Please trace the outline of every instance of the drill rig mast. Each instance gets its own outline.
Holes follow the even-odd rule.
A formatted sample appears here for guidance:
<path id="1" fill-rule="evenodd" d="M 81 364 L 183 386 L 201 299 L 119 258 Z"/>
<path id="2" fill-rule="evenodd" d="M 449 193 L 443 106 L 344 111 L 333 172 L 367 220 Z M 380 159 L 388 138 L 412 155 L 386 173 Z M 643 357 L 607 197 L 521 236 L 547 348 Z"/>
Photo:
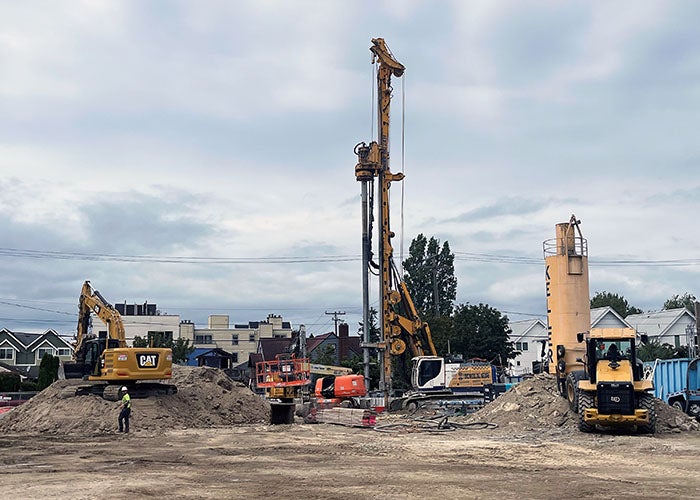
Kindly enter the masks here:
<path id="1" fill-rule="evenodd" d="M 380 321 L 381 341 L 377 346 L 382 352 L 383 367 L 382 372 L 382 388 L 388 406 L 392 383 L 392 356 L 401 356 L 409 349 L 412 356 L 436 355 L 428 324 L 420 319 L 412 300 L 393 260 L 393 250 L 391 239 L 394 235 L 390 227 L 389 190 L 391 182 L 404 180 L 404 173 L 391 173 L 389 163 L 389 134 L 391 97 L 392 91 L 391 76 L 401 77 L 406 68 L 395 59 L 382 38 L 374 38 L 372 42 L 373 63 L 378 61 L 377 82 L 377 103 L 378 139 L 368 144 L 361 142 L 354 148 L 359 160 L 355 168 L 356 180 L 362 183 L 363 245 L 363 321 L 365 333 L 365 343 L 369 343 L 368 304 L 368 278 L 371 250 L 372 218 L 372 207 L 368 200 L 368 190 L 374 193 L 374 178 L 378 179 L 378 216 L 380 223 L 378 238 L 379 262 L 378 266 L 380 305 Z M 365 377 L 368 378 L 368 351 L 365 349 Z"/>

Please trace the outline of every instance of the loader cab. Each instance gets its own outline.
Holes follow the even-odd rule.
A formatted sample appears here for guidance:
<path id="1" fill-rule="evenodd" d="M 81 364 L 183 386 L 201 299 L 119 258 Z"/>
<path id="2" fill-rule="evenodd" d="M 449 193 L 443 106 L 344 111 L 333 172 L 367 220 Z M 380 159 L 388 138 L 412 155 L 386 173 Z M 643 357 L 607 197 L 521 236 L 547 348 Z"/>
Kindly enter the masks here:
<path id="1" fill-rule="evenodd" d="M 591 383 L 597 383 L 597 366 L 599 362 L 610 363 L 619 363 L 622 361 L 629 361 L 633 369 L 633 379 L 637 381 L 643 379 L 643 363 L 637 359 L 636 350 L 636 339 L 633 337 L 614 338 L 608 337 L 597 337 L 593 336 L 586 340 L 586 362 L 585 364 L 587 375 Z"/>

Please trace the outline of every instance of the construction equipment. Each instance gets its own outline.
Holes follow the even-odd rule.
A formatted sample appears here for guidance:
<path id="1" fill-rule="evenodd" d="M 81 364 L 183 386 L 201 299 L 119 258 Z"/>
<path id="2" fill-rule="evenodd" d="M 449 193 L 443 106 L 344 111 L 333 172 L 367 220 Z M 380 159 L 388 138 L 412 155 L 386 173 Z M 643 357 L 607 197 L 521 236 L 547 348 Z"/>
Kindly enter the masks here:
<path id="1" fill-rule="evenodd" d="M 673 359 L 658 359 L 652 363 L 651 372 L 651 378 L 654 384 L 655 396 L 673 407 L 682 411 L 695 418 L 700 420 L 700 358 L 677 358 Z"/>
<path id="2" fill-rule="evenodd" d="M 139 398 L 157 394 L 172 394 L 178 391 L 174 385 L 160 382 L 150 382 L 170 379 L 172 375 L 172 350 L 167 348 L 136 348 L 127 346 L 124 327 L 120 314 L 99 292 L 92 287 L 89 281 L 84 281 L 78 303 L 79 313 L 76 338 L 74 346 L 73 363 L 64 363 L 63 368 L 66 378 L 79 378 L 96 383 L 76 388 L 76 394 L 98 394 L 106 399 L 117 401 L 120 386 L 127 386 L 132 397 Z M 94 335 L 91 326 L 91 316 L 94 312 L 107 326 L 107 335 Z"/>
<path id="3" fill-rule="evenodd" d="M 365 349 L 374 347 L 382 351 L 382 387 L 388 407 L 392 384 L 392 356 L 402 356 L 408 348 L 413 356 L 436 355 L 428 325 L 421 320 L 405 285 L 401 278 L 393 261 L 393 250 L 391 239 L 394 235 L 390 228 L 389 191 L 392 182 L 404 179 L 403 173 L 391 173 L 389 163 L 389 131 L 392 76 L 402 77 L 405 67 L 395 59 L 382 38 L 373 38 L 370 50 L 373 55 L 373 63 L 378 61 L 377 82 L 377 107 L 378 139 L 367 144 L 363 142 L 357 144 L 354 151 L 358 158 L 355 170 L 356 181 L 361 182 L 362 191 L 363 235 L 363 324 L 368 326 L 368 297 L 369 293 L 368 276 L 371 264 L 378 269 L 379 282 L 381 343 L 369 345 L 368 332 L 365 332 Z M 378 179 L 378 215 L 380 223 L 378 248 L 379 254 L 379 264 L 371 263 L 371 241 L 373 214 L 374 178 Z M 365 363 L 368 367 L 368 354 L 365 350 Z M 364 376 L 368 377 L 367 367 Z"/>
<path id="4" fill-rule="evenodd" d="M 365 331 L 365 379 L 368 380 L 368 348 L 378 348 L 382 354 L 381 387 L 387 408 L 398 409 L 415 406 L 421 401 L 459 397 L 476 392 L 482 394 L 484 386 L 495 381 L 495 374 L 492 365 L 438 357 L 433 343 L 429 325 L 421 319 L 405 283 L 402 279 L 393 260 L 393 249 L 391 241 L 394 235 L 390 226 L 389 191 L 392 182 L 404 180 L 404 173 L 391 173 L 389 163 L 389 132 L 392 76 L 401 77 L 406 68 L 395 59 L 382 38 L 374 38 L 372 42 L 373 63 L 378 61 L 377 82 L 377 120 L 378 139 L 367 144 L 362 142 L 354 146 L 358 161 L 355 167 L 356 180 L 361 182 L 363 225 L 363 324 L 368 326 L 369 296 L 368 275 L 371 267 L 378 268 L 381 342 L 372 345 Z M 402 398 L 390 401 L 392 394 L 392 358 L 411 356 L 411 383 L 413 390 Z M 380 224 L 378 230 L 379 264 L 371 261 L 371 238 L 373 226 L 374 178 L 378 180 L 377 194 L 379 198 L 377 211 Z"/>
<path id="5" fill-rule="evenodd" d="M 296 405 L 295 400 L 301 397 L 303 391 L 310 385 L 309 361 L 305 358 L 297 358 L 292 354 L 278 354 L 274 360 L 256 362 L 256 387 L 264 389 L 267 398 L 271 405 L 271 424 L 293 424 Z"/>
<path id="6" fill-rule="evenodd" d="M 578 428 L 584 432 L 593 432 L 597 425 L 632 427 L 643 433 L 654 433 L 656 417 L 652 382 L 643 378 L 643 363 L 636 357 L 637 337 L 635 330 L 628 328 L 590 328 L 590 311 L 587 240 L 582 236 L 579 222 L 573 214 L 568 223 L 556 224 L 556 238 L 543 243 L 546 267 L 545 275 L 548 316 L 548 350 L 546 360 L 549 372 L 555 376 L 560 394 L 568 399 L 571 410 L 578 414 Z"/>

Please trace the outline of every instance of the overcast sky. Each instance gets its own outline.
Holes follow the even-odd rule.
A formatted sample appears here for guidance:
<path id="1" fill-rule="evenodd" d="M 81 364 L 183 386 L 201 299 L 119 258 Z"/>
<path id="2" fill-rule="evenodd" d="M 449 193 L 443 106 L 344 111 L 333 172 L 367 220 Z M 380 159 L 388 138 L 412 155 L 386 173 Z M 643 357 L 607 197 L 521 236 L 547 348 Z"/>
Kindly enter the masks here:
<path id="1" fill-rule="evenodd" d="M 371 37 L 382 37 L 407 71 L 403 80 L 394 80 L 391 171 L 405 171 L 405 182 L 392 184 L 392 221 L 397 262 L 419 232 L 448 242 L 456 255 L 457 303 L 488 303 L 513 320 L 546 316 L 542 241 L 554 237 L 554 225 L 576 214 L 589 244 L 591 294 L 604 290 L 624 295 L 631 304 L 646 310 L 658 310 L 672 294 L 697 294 L 700 191 L 698 123 L 700 115 L 700 11 L 699 2 L 407 1 L 0 1 L 0 329 L 74 333 L 81 283 L 88 278 L 111 302 L 156 303 L 160 310 L 205 326 L 208 314 L 229 314 L 232 324 L 263 320 L 272 312 L 315 335 L 333 330 L 330 312 L 341 311 L 354 333 L 361 315 L 361 243 L 360 184 L 354 179 L 355 143 L 373 140 Z"/>

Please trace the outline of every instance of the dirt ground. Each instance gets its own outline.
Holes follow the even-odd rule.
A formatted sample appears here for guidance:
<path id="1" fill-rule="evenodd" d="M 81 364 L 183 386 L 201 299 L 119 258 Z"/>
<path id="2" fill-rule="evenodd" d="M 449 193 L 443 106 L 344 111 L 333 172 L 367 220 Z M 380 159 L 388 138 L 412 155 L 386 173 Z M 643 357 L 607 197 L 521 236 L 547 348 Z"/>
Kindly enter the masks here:
<path id="1" fill-rule="evenodd" d="M 531 498 L 700 498 L 700 435 L 684 433 L 651 436 L 601 435 L 569 435 L 557 439 L 532 433 L 508 435 L 499 430 L 459 430 L 436 434 L 427 432 L 391 434 L 371 430 L 320 424 L 297 424 L 285 426 L 253 425 L 219 428 L 175 430 L 158 435 L 144 431 L 127 435 L 109 434 L 77 436 L 5 434 L 0 442 L 0 485 L 15 498 L 286 498 L 327 499 L 482 498 L 518 499 Z"/>
<path id="2" fill-rule="evenodd" d="M 212 369 L 181 370 L 174 378 L 180 388 L 178 395 L 135 401 L 131 434 L 116 433 L 117 407 L 94 396 L 64 399 L 65 382 L 60 381 L 14 411 L 0 416 L 0 486 L 14 498 L 256 498 L 350 499 L 461 498 L 493 499 L 628 498 L 700 498 L 700 424 L 659 401 L 656 435 L 637 435 L 611 431 L 587 434 L 576 431 L 576 421 L 546 375 L 524 382 L 478 412 L 467 416 L 450 416 L 441 430 L 425 422 L 435 411 L 424 409 L 413 415 L 380 414 L 376 430 L 319 424 L 269 425 L 269 405 L 240 384 L 232 383 Z M 489 429 L 474 424 L 490 423 Z"/>

